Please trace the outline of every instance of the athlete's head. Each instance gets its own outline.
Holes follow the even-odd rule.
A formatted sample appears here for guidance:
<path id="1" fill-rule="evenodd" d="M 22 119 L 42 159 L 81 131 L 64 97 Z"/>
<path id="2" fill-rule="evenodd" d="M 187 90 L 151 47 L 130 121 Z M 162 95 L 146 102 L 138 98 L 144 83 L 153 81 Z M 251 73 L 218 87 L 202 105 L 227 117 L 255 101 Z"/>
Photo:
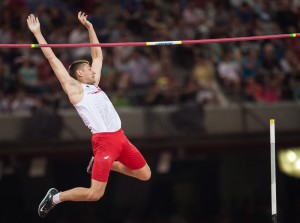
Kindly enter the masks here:
<path id="1" fill-rule="evenodd" d="M 95 71 L 92 70 L 90 65 L 88 61 L 84 60 L 76 60 L 78 61 L 74 61 L 69 67 L 68 71 L 71 77 L 83 83 L 90 84 L 94 84 L 95 82 Z"/>

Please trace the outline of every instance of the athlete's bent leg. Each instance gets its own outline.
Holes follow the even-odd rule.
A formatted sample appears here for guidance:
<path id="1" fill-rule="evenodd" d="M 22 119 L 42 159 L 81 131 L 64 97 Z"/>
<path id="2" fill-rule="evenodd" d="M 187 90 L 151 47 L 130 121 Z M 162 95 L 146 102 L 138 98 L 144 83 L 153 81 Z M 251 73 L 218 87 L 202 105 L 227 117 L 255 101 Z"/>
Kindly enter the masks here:
<path id="1" fill-rule="evenodd" d="M 90 188 L 86 188 L 80 187 L 75 188 L 62 192 L 60 192 L 60 196 L 59 197 L 61 201 L 61 202 L 66 201 L 98 201 L 104 194 L 107 183 L 108 182 L 100 182 L 92 179 L 91 182 L 91 186 Z"/>
<path id="2" fill-rule="evenodd" d="M 38 213 L 40 217 L 46 217 L 46 216 L 57 204 L 62 202 L 65 201 L 96 201 L 100 199 L 104 194 L 107 183 L 105 182 L 100 182 L 92 179 L 91 186 L 90 188 L 76 188 L 62 192 L 59 193 L 55 188 L 51 188 L 47 193 L 46 195 L 40 204 L 38 209 Z"/>
<path id="3" fill-rule="evenodd" d="M 132 170 L 128 168 L 124 165 L 118 161 L 115 161 L 112 166 L 111 169 L 111 170 L 130 176 L 136 178 L 140 180 L 146 181 L 150 179 L 151 177 L 151 172 L 150 168 L 147 163 L 146 163 L 144 167 L 140 168 L 141 169 Z"/>

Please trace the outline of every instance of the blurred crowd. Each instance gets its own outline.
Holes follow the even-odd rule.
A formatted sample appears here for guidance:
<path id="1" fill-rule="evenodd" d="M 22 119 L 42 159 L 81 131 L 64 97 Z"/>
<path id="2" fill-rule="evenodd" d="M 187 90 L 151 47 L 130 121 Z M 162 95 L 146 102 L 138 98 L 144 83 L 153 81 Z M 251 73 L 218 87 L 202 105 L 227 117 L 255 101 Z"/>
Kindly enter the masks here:
<path id="1" fill-rule="evenodd" d="M 104 57 L 100 87 L 106 91 L 116 106 L 139 106 L 176 105 L 190 102 L 204 105 L 213 103 L 225 106 L 231 102 L 240 102 L 275 103 L 281 101 L 294 101 L 300 99 L 300 39 L 296 38 L 270 39 L 265 40 L 206 44 L 142 47 L 122 46 L 103 49 Z M 77 20 L 77 12 L 82 11 L 87 13 L 102 43 L 119 42 L 186 40 L 256 36 L 299 32 L 300 6 L 299 1 L 285 0 L 166 0 L 122 0 L 118 1 L 84 0 L 71 1 L 47 0 L 8 0 L 0 2 L 0 44 L 36 43 L 35 39 L 28 29 L 25 18 L 31 13 L 37 15 L 41 23 L 41 29 L 48 43 L 89 43 L 87 32 Z M 27 110 L 40 105 L 45 101 L 59 103 L 59 108 L 66 108 L 71 106 L 66 99 L 59 84 L 46 60 L 39 49 L 15 48 L 0 48 L 0 112 L 15 112 Z M 90 58 L 90 48 L 55 48 L 54 51 L 67 67 L 73 60 Z"/>

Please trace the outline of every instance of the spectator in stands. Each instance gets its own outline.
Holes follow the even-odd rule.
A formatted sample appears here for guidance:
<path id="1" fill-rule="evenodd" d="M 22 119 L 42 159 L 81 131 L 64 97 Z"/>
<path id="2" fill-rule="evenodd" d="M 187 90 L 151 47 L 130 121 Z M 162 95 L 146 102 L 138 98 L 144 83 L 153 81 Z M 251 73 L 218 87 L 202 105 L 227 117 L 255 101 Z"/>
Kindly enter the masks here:
<path id="1" fill-rule="evenodd" d="M 280 63 L 281 68 L 284 73 L 292 73 L 296 74 L 300 72 L 300 62 L 294 51 L 287 49 L 283 58 L 281 58 Z"/>
<path id="2" fill-rule="evenodd" d="M 195 56 L 195 65 L 192 72 L 195 79 L 198 83 L 198 85 L 203 87 L 213 89 L 213 88 L 216 83 L 216 73 L 215 68 L 213 64 L 210 60 L 206 59 L 204 55 L 200 54 L 199 54 Z"/>
<path id="3" fill-rule="evenodd" d="M 147 96 L 146 94 L 145 101 L 146 105 L 170 105 L 175 104 L 175 95 L 172 86 L 171 79 L 166 75 L 162 76 L 161 76 L 151 85 L 149 90 Z"/>
<path id="4" fill-rule="evenodd" d="M 73 28 L 75 29 L 72 29 L 69 35 L 68 39 L 70 43 L 79 43 L 88 42 L 88 36 L 86 32 L 85 33 L 83 27 L 79 26 L 76 27 Z M 73 58 L 71 59 L 78 58 L 83 58 L 88 57 L 90 53 L 88 48 L 75 48 L 73 54 Z"/>
<path id="5" fill-rule="evenodd" d="M 38 75 L 37 68 L 29 58 L 24 58 L 23 62 L 21 66 L 18 71 L 20 86 L 24 89 L 26 93 L 33 94 L 39 94 L 45 92 L 46 88 L 46 85 L 43 85 L 40 81 Z"/>
<path id="6" fill-rule="evenodd" d="M 105 9 L 105 7 L 103 7 L 101 3 L 97 3 L 93 5 L 94 12 L 91 17 L 90 20 L 91 22 L 94 26 L 96 33 L 100 35 L 102 39 L 102 41 L 107 41 L 108 37 L 109 37 L 108 22 L 106 18 L 107 18 L 107 13 Z"/>
<path id="7" fill-rule="evenodd" d="M 253 47 L 252 48 L 248 50 L 245 54 L 242 59 L 242 80 L 245 84 L 247 82 L 248 78 L 256 79 L 255 78 L 257 77 L 261 65 L 259 57 L 259 51 L 257 48 Z"/>
<path id="8" fill-rule="evenodd" d="M 143 9 L 140 1 L 136 0 L 120 0 L 120 12 L 122 17 L 124 21 L 126 21 L 128 29 L 135 34 L 138 34 L 142 33 L 142 26 L 141 22 L 143 21 Z"/>
<path id="9" fill-rule="evenodd" d="M 149 67 L 149 62 L 148 60 L 141 49 L 135 49 L 132 53 L 130 57 L 127 62 L 127 72 L 131 79 L 133 89 L 140 90 L 144 89 L 150 84 Z"/>
<path id="10" fill-rule="evenodd" d="M 298 86 L 300 78 L 300 69 L 299 60 L 294 51 L 288 49 L 285 53 L 284 57 L 280 60 L 280 65 L 284 74 L 283 84 L 284 86 L 282 90 L 282 99 L 287 100 L 293 100 L 295 96 L 295 89 L 298 89 Z"/>
<path id="11" fill-rule="evenodd" d="M 114 29 L 110 31 L 109 37 L 109 41 L 112 42 L 125 42 L 129 40 L 127 39 L 123 39 L 122 41 L 122 37 L 128 37 L 130 32 L 127 27 L 127 25 L 125 21 L 123 21 L 121 17 L 118 17 L 115 22 L 115 27 Z"/>
<path id="12" fill-rule="evenodd" d="M 125 89 L 119 89 L 114 93 L 112 95 L 111 100 L 114 106 L 117 107 L 126 107 L 130 106 L 130 100 L 128 96 L 127 97 L 128 93 Z"/>
<path id="13" fill-rule="evenodd" d="M 273 43 L 269 42 L 264 45 L 261 57 L 261 65 L 260 74 L 262 74 L 263 75 L 259 77 L 260 81 L 264 82 L 267 79 L 269 84 L 271 79 L 277 80 L 277 81 L 279 85 L 280 80 L 284 80 L 284 74 L 281 67 L 280 66 L 280 61 L 279 57 L 276 53 L 275 47 Z"/>
<path id="14" fill-rule="evenodd" d="M 182 18 L 185 24 L 190 27 L 196 27 L 205 22 L 206 21 L 206 17 L 205 13 L 201 8 L 196 5 L 195 1 L 187 1 L 187 4 L 183 10 L 182 14 Z"/>
<path id="15" fill-rule="evenodd" d="M 175 1 L 171 3 L 170 10 L 168 14 L 169 14 L 169 15 L 174 21 L 177 20 L 177 19 L 182 17 L 182 13 L 183 9 L 182 5 L 179 2 Z"/>
<path id="16" fill-rule="evenodd" d="M 166 32 L 168 28 L 166 23 L 164 15 L 160 12 L 159 8 L 155 7 L 153 7 L 149 12 L 146 19 L 145 18 L 146 31 L 152 34 L 151 35 L 153 38 L 155 35 L 159 35 L 161 33 Z"/>
<path id="17" fill-rule="evenodd" d="M 277 22 L 281 29 L 284 33 L 288 33 L 288 32 L 291 27 L 295 29 L 297 33 L 299 31 L 298 18 L 296 14 L 292 9 L 291 5 L 292 5 L 290 0 L 279 0 L 279 4 L 277 5 L 278 7 L 275 13 L 275 21 Z"/>
<path id="18" fill-rule="evenodd" d="M 254 22 L 256 18 L 256 14 L 252 7 L 248 2 L 244 1 L 239 5 L 239 6 L 236 11 L 236 15 L 238 16 L 240 20 L 243 25 L 248 25 Z"/>
<path id="19" fill-rule="evenodd" d="M 240 61 L 237 60 L 234 56 L 233 52 L 229 51 L 225 51 L 224 54 L 223 58 L 219 63 L 217 66 L 218 73 L 221 80 L 222 85 L 224 86 L 227 91 L 233 91 L 234 94 L 238 93 L 240 89 L 241 81 L 241 66 Z"/>
<path id="20" fill-rule="evenodd" d="M 230 8 L 226 2 L 227 1 L 218 1 L 214 2 L 214 8 L 213 12 L 212 12 L 214 16 L 210 18 L 213 20 L 213 26 L 211 32 L 211 36 L 215 38 L 225 37 L 228 36 L 228 30 L 230 30 L 230 27 L 229 27 L 231 19 L 232 14 L 231 16 Z"/>
<path id="21" fill-rule="evenodd" d="M 255 76 L 249 76 L 247 79 L 246 83 L 245 81 L 245 90 L 244 92 L 245 96 L 245 100 L 247 101 L 258 102 L 262 102 L 264 99 L 264 90 L 262 84 L 256 81 L 254 77 Z"/>
<path id="22" fill-rule="evenodd" d="M 36 108 L 39 104 L 39 100 L 34 97 L 31 97 L 29 96 L 21 89 L 13 95 L 12 101 L 10 103 L 10 112 L 14 113 L 23 112 L 29 112 L 34 108 Z"/>
<path id="23" fill-rule="evenodd" d="M 113 65 L 113 59 L 111 54 L 109 52 L 104 59 L 104 63 L 102 67 L 101 82 L 102 89 L 106 91 L 106 92 L 110 92 L 112 91 L 114 87 L 114 83 L 116 76 L 116 71 Z"/>
<path id="24" fill-rule="evenodd" d="M 161 59 L 159 53 L 161 52 L 157 51 L 154 51 L 154 47 L 152 51 L 151 48 L 147 53 L 147 55 L 149 63 L 148 70 L 149 68 L 149 75 L 151 79 L 152 80 L 153 80 L 159 77 L 162 73 L 162 68 Z"/>
<path id="25" fill-rule="evenodd" d="M 215 67 L 211 60 L 207 59 L 206 56 L 200 53 L 195 56 L 195 66 L 193 67 L 192 74 L 197 82 L 199 88 L 198 89 L 196 96 L 196 100 L 197 102 L 202 104 L 215 103 L 220 103 L 223 101 L 220 89 L 216 77 L 216 72 Z"/>
<path id="26" fill-rule="evenodd" d="M 135 49 L 134 47 L 130 46 L 118 46 L 113 49 L 114 59 L 113 57 L 114 62 L 114 66 L 117 72 L 127 72 L 128 65 L 128 61 L 130 57 Z M 120 37 L 120 41 L 123 42 L 129 42 L 133 40 L 132 37 L 131 33 L 127 32 L 121 33 L 120 31 L 121 36 Z"/>
<path id="27" fill-rule="evenodd" d="M 274 103 L 278 102 L 281 98 L 281 91 L 282 91 L 281 87 L 281 83 L 279 79 L 277 78 L 268 76 L 268 77 L 265 78 L 264 89 L 264 101 L 267 103 Z"/>
<path id="28" fill-rule="evenodd" d="M 266 24 L 272 21 L 271 3 L 270 1 L 261 0 L 257 0 L 259 1 L 256 1 L 253 7 L 255 7 L 255 12 L 257 15 L 260 21 L 261 21 L 265 24 Z"/>
<path id="29" fill-rule="evenodd" d="M 190 39 L 194 39 L 194 38 L 196 34 L 194 29 L 193 28 L 186 25 L 185 21 L 184 21 L 180 19 L 176 19 L 175 22 L 175 23 L 171 30 L 169 35 L 171 40 L 181 40 Z"/>

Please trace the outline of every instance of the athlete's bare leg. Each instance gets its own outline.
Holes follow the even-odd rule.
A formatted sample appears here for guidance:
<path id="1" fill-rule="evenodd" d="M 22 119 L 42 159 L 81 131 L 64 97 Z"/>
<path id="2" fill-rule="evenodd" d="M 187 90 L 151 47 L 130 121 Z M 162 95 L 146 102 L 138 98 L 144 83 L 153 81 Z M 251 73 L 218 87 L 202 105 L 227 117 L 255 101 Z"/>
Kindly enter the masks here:
<path id="1" fill-rule="evenodd" d="M 149 180 L 151 176 L 151 172 L 150 168 L 147 163 L 144 167 L 136 170 L 131 170 L 118 161 L 114 161 L 113 166 L 112 164 L 111 170 L 136 178 L 141 180 L 145 181 Z M 88 165 L 87 170 L 87 171 L 91 175 L 94 158 L 93 155 Z"/>
<path id="2" fill-rule="evenodd" d="M 62 192 L 58 192 L 57 189 L 53 188 L 50 189 L 40 204 L 38 209 L 38 213 L 40 217 L 45 217 L 48 213 L 50 211 L 59 203 L 66 201 L 96 201 L 100 199 L 104 194 L 107 183 L 108 182 L 100 182 L 92 179 L 91 182 L 91 187 L 89 188 L 85 188 L 79 187 Z"/>
<path id="3" fill-rule="evenodd" d="M 59 197 L 62 202 L 65 201 L 98 201 L 104 194 L 107 183 L 108 182 L 100 182 L 92 179 L 91 182 L 91 186 L 90 188 L 86 188 L 80 187 L 74 188 L 60 193 Z"/>
<path id="4" fill-rule="evenodd" d="M 107 183 L 108 182 L 100 182 L 92 179 L 91 182 L 91 187 L 89 188 L 78 187 L 60 193 L 60 199 L 62 202 L 65 201 L 96 201 L 100 199 L 104 194 Z M 136 170 L 131 170 L 119 162 L 115 161 L 112 166 L 111 170 L 130 176 L 141 180 L 146 181 L 150 179 L 151 175 L 151 171 L 147 163 L 143 168 L 141 168 Z"/>
<path id="5" fill-rule="evenodd" d="M 139 169 L 135 170 L 131 170 L 118 161 L 114 161 L 113 166 L 112 164 L 111 170 L 127 175 L 138 179 L 141 180 L 145 181 L 149 180 L 151 176 L 151 172 L 150 168 L 147 163 L 144 167 L 143 167 Z"/>

